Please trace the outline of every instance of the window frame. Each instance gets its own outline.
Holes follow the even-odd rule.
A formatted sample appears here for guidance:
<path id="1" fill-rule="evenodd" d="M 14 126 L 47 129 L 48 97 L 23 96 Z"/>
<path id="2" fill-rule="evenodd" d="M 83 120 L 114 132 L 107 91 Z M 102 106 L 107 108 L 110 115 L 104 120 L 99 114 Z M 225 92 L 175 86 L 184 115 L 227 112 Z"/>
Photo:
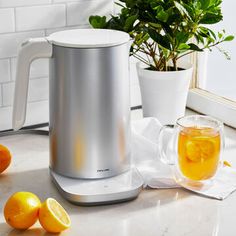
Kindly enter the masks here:
<path id="1" fill-rule="evenodd" d="M 187 103 L 187 107 L 197 112 L 215 117 L 219 119 L 226 124 L 232 127 L 236 128 L 236 102 L 208 91 L 199 88 L 200 80 L 198 72 L 199 70 L 199 60 L 198 53 L 193 53 L 191 56 L 191 64 L 192 62 L 194 68 L 193 72 L 193 76 L 190 87 L 188 95 Z"/>

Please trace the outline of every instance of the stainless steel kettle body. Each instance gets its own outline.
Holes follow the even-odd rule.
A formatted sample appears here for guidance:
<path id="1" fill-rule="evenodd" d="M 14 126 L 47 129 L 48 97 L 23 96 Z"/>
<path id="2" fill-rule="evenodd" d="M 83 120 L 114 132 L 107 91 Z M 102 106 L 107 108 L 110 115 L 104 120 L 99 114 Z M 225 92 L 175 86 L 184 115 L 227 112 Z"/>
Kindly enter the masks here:
<path id="1" fill-rule="evenodd" d="M 90 178 L 100 178 L 113 176 L 122 172 L 129 168 L 130 153 L 130 118 L 129 87 L 129 74 L 128 65 L 127 44 L 117 46 L 100 48 L 68 48 L 54 45 L 52 59 L 50 59 L 50 154 L 50 167 L 57 173 L 71 177 Z"/>
<path id="2" fill-rule="evenodd" d="M 50 125 L 49 129 L 50 133 L 50 168 L 55 172 L 61 175 L 76 178 L 99 178 L 110 177 L 122 173 L 129 168 L 131 151 L 130 132 L 129 60 L 128 62 L 129 41 L 125 40 L 122 43 L 105 45 L 103 44 L 93 46 L 84 44 L 80 47 L 71 39 L 71 35 L 78 34 L 83 37 L 90 35 L 89 40 L 94 40 L 91 35 L 99 31 L 85 30 L 77 31 L 69 31 L 69 34 L 62 32 L 63 38 L 59 33 L 60 40 L 55 41 L 45 38 L 31 39 L 23 44 L 18 56 L 17 73 L 15 92 L 13 115 L 13 128 L 16 130 L 23 126 L 25 119 L 26 105 L 28 86 L 30 64 L 33 60 L 41 57 L 50 58 L 50 76 L 49 80 L 50 86 L 50 97 L 49 101 L 50 105 Z M 115 34 L 122 34 L 118 32 L 109 32 L 105 39 L 117 39 Z M 70 46 L 65 46 L 62 42 L 68 39 L 70 40 Z M 102 36 L 108 32 L 104 30 L 101 34 Z M 126 35 L 121 36 L 126 39 Z"/>

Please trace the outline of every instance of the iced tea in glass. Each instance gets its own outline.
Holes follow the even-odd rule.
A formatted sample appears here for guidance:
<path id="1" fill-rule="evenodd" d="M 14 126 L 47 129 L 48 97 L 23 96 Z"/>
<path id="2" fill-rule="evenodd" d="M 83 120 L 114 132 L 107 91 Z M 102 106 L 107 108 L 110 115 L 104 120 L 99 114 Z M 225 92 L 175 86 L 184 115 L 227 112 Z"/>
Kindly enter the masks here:
<path id="1" fill-rule="evenodd" d="M 179 167 L 183 175 L 188 178 L 194 180 L 205 180 L 210 178 L 215 175 L 218 165 L 220 156 L 221 140 L 219 131 L 215 130 L 214 128 L 196 127 L 188 127 L 183 129 L 179 132 L 178 143 L 178 159 Z"/>
<path id="2" fill-rule="evenodd" d="M 164 163 L 172 165 L 174 175 L 177 182 L 181 182 L 186 180 L 197 181 L 204 181 L 212 178 L 216 173 L 220 164 L 220 157 L 224 146 L 223 123 L 211 117 L 199 115 L 194 115 L 190 116 L 186 116 L 178 119 L 175 125 L 166 125 L 161 129 L 159 139 L 159 147 L 161 159 Z M 167 145 L 163 142 L 163 138 L 168 128 L 174 134 L 169 139 L 169 144 Z M 173 155 L 170 155 L 170 152 L 166 153 L 167 146 L 171 146 L 173 147 Z"/>

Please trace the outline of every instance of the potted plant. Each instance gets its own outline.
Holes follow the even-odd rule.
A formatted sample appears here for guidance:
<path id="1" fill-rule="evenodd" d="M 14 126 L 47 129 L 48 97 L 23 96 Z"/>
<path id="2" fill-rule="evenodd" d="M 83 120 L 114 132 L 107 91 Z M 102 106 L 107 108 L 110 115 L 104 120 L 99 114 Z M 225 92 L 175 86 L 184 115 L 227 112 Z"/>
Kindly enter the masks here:
<path id="1" fill-rule="evenodd" d="M 184 115 L 188 91 L 193 67 L 182 59 L 193 52 L 202 52 L 207 49 L 211 50 L 212 47 L 216 47 L 223 42 L 233 40 L 234 36 L 230 35 L 226 36 L 224 30 L 221 32 L 215 32 L 207 26 L 215 24 L 222 20 L 221 4 L 222 0 L 123 0 L 119 0 L 118 4 L 122 11 L 117 15 L 112 15 L 109 20 L 104 16 L 90 16 L 89 20 L 91 25 L 95 28 L 104 28 L 124 31 L 128 33 L 133 41 L 130 51 L 130 55 L 138 59 L 137 67 L 140 85 L 142 99 L 143 111 L 144 116 L 153 116 L 158 118 L 163 124 L 170 123 L 174 123 L 176 119 Z"/>

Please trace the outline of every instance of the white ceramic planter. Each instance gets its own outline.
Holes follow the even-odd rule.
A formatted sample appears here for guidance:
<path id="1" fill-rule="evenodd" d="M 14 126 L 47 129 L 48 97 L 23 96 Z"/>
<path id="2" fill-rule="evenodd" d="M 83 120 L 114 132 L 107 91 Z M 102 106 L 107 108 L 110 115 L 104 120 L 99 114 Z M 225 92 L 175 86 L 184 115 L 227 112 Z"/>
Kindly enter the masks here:
<path id="1" fill-rule="evenodd" d="M 184 70 L 178 71 L 170 71 L 166 72 L 154 71 L 146 70 L 147 66 L 138 61 L 137 65 L 137 69 L 139 80 L 142 100 L 143 114 L 144 117 L 155 117 L 163 124 L 174 124 L 178 118 L 184 116 L 188 91 L 192 74 L 193 69 L 191 64 L 184 62 L 178 64 L 179 67 L 184 68 Z"/>

